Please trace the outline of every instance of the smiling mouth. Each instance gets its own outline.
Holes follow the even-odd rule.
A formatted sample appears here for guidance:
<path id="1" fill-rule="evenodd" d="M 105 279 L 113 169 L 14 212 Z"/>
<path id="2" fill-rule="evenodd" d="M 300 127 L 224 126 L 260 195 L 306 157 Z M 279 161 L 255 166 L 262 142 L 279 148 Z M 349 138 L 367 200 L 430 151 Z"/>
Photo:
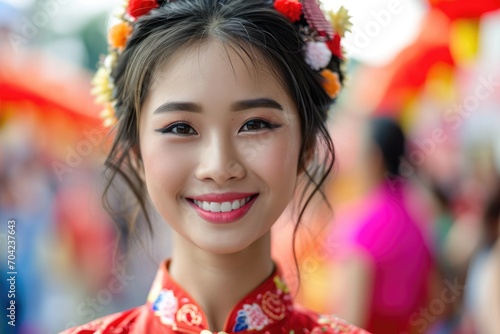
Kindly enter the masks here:
<path id="1" fill-rule="evenodd" d="M 246 197 L 240 200 L 228 201 L 222 202 L 218 202 L 200 201 L 188 198 L 188 200 L 201 209 L 208 212 L 220 213 L 221 212 L 230 212 L 239 209 L 252 200 L 252 199 L 258 195 L 254 195 Z"/>

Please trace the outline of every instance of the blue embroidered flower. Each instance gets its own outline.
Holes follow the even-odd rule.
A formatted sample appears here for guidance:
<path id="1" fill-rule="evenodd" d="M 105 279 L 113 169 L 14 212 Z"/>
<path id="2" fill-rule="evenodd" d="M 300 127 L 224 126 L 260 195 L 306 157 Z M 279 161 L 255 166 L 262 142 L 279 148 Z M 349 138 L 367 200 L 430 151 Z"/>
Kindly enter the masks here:
<path id="1" fill-rule="evenodd" d="M 174 294 L 172 290 L 162 289 L 156 300 L 153 304 L 152 308 L 157 316 L 159 316 L 161 321 L 165 324 L 170 325 L 174 324 L 175 320 L 175 315 L 178 309 L 178 301 Z"/>
<path id="2" fill-rule="evenodd" d="M 246 330 L 262 330 L 265 326 L 269 324 L 270 320 L 263 312 L 261 308 L 258 304 L 255 303 L 251 305 L 249 304 L 244 304 L 242 309 L 239 310 L 237 314 L 236 323 L 233 328 L 233 331 L 236 332 Z"/>
<path id="3" fill-rule="evenodd" d="M 237 315 L 236 322 L 236 323 L 233 328 L 233 332 L 237 332 L 246 330 L 247 328 L 248 330 L 248 325 L 246 321 L 247 317 L 246 316 L 246 312 L 243 310 L 239 310 Z"/>

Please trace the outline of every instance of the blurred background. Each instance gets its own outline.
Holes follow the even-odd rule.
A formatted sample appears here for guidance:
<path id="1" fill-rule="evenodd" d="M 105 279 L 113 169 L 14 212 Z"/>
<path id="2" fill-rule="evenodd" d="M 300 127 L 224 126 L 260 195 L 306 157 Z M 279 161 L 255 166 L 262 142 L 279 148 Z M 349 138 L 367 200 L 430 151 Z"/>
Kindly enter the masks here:
<path id="1" fill-rule="evenodd" d="M 330 127 L 337 154 L 335 172 L 325 188 L 332 208 L 314 202 L 298 232 L 296 245 L 300 284 L 291 250 L 293 219 L 285 214 L 274 227 L 273 251 L 300 303 L 319 312 L 335 313 L 377 334 L 442 333 L 500 333 L 500 62 L 500 0 L 331 0 L 324 0 L 324 8 L 336 10 L 342 5 L 349 10 L 354 26 L 342 42 L 349 60 L 347 84 L 331 114 Z M 7 221 L 16 220 L 16 327 L 9 326 L 2 315 L 0 333 L 54 333 L 110 313 L 143 304 L 160 261 L 170 256 L 169 230 L 158 218 L 153 237 L 144 236 L 130 245 L 127 234 L 120 236 L 120 217 L 115 225 L 101 207 L 102 166 L 110 139 L 98 116 L 100 110 L 90 95 L 90 80 L 105 49 L 111 11 L 121 1 L 0 0 L 0 225 L 2 288 L 0 299 L 2 306 L 8 308 Z M 126 203 L 117 191 L 116 202 Z"/>

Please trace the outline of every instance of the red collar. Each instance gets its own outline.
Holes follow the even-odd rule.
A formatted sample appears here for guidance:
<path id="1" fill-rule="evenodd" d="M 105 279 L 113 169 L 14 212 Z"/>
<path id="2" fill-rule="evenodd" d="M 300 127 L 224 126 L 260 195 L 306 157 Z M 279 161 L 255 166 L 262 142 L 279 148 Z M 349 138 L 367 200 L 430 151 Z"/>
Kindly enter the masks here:
<path id="1" fill-rule="evenodd" d="M 280 269 L 276 267 L 274 273 L 233 307 L 226 320 L 224 329 L 226 333 L 245 331 L 262 331 L 274 325 L 285 318 L 293 310 L 292 301 L 288 288 L 284 282 Z M 197 332 L 209 328 L 206 316 L 201 308 L 197 303 L 168 273 L 169 259 L 160 266 L 148 297 L 147 307 L 160 322 L 174 330 Z"/>

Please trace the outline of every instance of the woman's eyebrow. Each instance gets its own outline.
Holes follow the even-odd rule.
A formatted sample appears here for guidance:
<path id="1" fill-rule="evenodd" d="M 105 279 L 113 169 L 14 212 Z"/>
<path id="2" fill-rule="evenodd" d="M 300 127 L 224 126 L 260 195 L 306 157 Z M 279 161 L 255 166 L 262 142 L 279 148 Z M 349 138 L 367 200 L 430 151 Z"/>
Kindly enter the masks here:
<path id="1" fill-rule="evenodd" d="M 239 101 L 232 104 L 231 109 L 231 110 L 235 111 L 239 111 L 256 108 L 268 108 L 280 110 L 284 110 L 283 106 L 281 104 L 274 100 L 269 98 L 257 98 L 259 99 L 254 99 Z"/>
<path id="2" fill-rule="evenodd" d="M 275 100 L 268 98 L 259 98 L 253 99 L 239 101 L 232 104 L 231 107 L 231 111 L 239 111 L 257 108 L 267 108 L 280 110 L 284 110 L 283 106 Z M 173 101 L 175 102 L 167 102 L 159 106 L 153 113 L 156 114 L 166 112 L 179 111 L 183 111 L 199 113 L 202 109 L 200 105 L 195 103 L 189 102 Z"/>
<path id="3" fill-rule="evenodd" d="M 198 104 L 190 102 L 168 102 L 161 105 L 155 110 L 153 114 L 164 113 L 162 112 L 178 111 L 197 112 L 195 113 L 201 112 L 201 108 Z"/>

